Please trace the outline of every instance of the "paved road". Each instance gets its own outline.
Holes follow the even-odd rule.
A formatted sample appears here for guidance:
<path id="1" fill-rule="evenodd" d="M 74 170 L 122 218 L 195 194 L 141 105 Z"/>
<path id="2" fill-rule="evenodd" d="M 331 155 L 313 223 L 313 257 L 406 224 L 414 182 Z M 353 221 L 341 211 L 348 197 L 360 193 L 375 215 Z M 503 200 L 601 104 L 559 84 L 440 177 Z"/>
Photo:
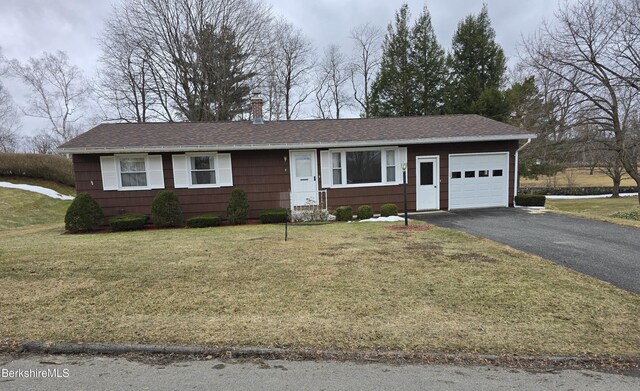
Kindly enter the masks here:
<path id="1" fill-rule="evenodd" d="M 534 254 L 581 272 L 611 283 L 621 288 L 640 294 L 640 229 L 592 220 L 573 217 L 550 212 L 517 208 L 501 208 L 497 209 L 468 210 L 417 215 L 412 217 L 437 225 L 460 230 L 506 244 L 514 248 Z"/>
<path id="2" fill-rule="evenodd" d="M 569 370 L 557 372 L 535 373 L 503 368 L 432 365 L 393 365 L 326 362 L 259 361 L 240 363 L 215 361 L 188 361 L 162 365 L 131 362 L 121 358 L 58 356 L 33 356 L 16 359 L 6 356 L 0 356 L 0 371 L 57 370 L 63 377 L 66 372 L 69 377 L 51 378 L 21 378 L 4 376 L 0 377 L 0 390 L 137 390 L 385 390 L 593 390 L 610 390 L 623 391 L 640 389 L 640 377 L 618 375 L 582 370 Z"/>

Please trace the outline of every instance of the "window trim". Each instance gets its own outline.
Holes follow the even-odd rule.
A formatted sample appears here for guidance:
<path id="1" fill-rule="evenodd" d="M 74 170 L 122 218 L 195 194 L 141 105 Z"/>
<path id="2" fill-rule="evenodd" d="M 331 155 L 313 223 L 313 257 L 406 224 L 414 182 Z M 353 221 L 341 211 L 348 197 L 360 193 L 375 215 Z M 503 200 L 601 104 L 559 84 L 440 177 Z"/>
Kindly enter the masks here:
<path id="1" fill-rule="evenodd" d="M 149 174 L 149 154 L 116 154 L 112 156 L 116 159 L 116 165 L 118 185 L 118 191 L 129 191 L 150 190 L 152 189 Z M 128 158 L 143 158 L 145 166 L 145 173 L 147 185 L 145 186 L 123 186 L 122 181 L 122 174 L 120 162 L 121 159 L 126 159 Z"/>
<path id="2" fill-rule="evenodd" d="M 333 153 L 340 153 L 341 169 L 340 167 L 342 184 L 333 184 L 333 175 L 331 178 L 332 185 L 328 188 L 357 188 L 368 187 L 391 186 L 395 186 L 403 183 L 397 179 L 402 176 L 400 164 L 398 164 L 399 156 L 399 147 L 395 146 L 390 147 L 378 147 L 356 148 L 344 148 L 328 149 L 330 169 L 332 174 L 334 169 L 333 164 Z M 347 183 L 347 171 L 346 152 L 366 152 L 368 151 L 377 151 L 381 153 L 381 182 L 377 182 L 350 184 Z M 394 152 L 396 180 L 392 182 L 387 182 L 387 155 L 387 151 L 393 150 Z"/>
<path id="3" fill-rule="evenodd" d="M 201 152 L 199 153 L 196 152 L 192 153 L 184 153 L 187 158 L 187 163 L 188 179 L 189 183 L 188 188 L 218 188 L 222 186 L 219 184 L 218 171 L 219 164 L 218 161 L 218 152 Z M 192 172 L 193 170 L 191 159 L 193 157 L 208 157 L 213 160 L 214 173 L 215 177 L 216 183 L 212 184 L 193 184 Z"/>

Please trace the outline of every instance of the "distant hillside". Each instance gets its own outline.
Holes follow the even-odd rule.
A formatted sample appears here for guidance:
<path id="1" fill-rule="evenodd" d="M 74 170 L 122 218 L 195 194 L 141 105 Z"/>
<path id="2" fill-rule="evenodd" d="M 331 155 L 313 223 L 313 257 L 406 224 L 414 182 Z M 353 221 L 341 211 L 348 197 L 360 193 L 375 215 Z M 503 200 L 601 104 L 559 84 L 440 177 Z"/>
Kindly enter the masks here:
<path id="1" fill-rule="evenodd" d="M 75 182 L 71 160 L 57 155 L 29 154 L 0 153 L 0 176 L 7 177 L 23 177 L 37 179 L 42 179 L 73 187 L 75 187 Z"/>

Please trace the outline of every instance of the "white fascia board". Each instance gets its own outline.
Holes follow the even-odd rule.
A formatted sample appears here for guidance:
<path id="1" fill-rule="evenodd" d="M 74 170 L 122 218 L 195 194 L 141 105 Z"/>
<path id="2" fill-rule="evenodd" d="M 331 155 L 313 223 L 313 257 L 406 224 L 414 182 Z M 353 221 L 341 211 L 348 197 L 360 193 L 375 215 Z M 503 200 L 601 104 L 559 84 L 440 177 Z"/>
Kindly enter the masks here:
<path id="1" fill-rule="evenodd" d="M 516 135 L 476 136 L 446 137 L 434 138 L 379 140 L 323 142 L 309 143 L 276 143 L 272 144 L 198 145 L 172 146 L 117 147 L 58 148 L 57 152 L 72 154 L 96 154 L 103 153 L 107 154 L 124 153 L 150 153 L 173 152 L 218 151 L 261 150 L 316 149 L 369 147 L 380 146 L 391 146 L 421 144 L 430 144 L 497 141 L 516 140 L 535 138 L 536 134 L 521 134 Z"/>

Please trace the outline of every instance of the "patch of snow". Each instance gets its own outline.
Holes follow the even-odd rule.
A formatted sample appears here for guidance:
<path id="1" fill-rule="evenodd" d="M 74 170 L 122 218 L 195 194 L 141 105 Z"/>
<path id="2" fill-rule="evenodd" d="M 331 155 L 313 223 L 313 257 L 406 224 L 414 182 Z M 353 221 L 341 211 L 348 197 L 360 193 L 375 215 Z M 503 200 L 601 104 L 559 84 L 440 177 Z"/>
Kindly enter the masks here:
<path id="1" fill-rule="evenodd" d="M 543 214 L 547 212 L 548 211 L 544 208 L 546 207 L 532 206 L 528 206 L 524 207 L 520 206 L 516 206 L 516 208 L 520 208 L 526 211 L 527 213 L 532 214 Z"/>
<path id="2" fill-rule="evenodd" d="M 386 217 L 379 217 L 361 220 L 358 222 L 395 222 L 404 221 L 404 218 L 399 216 L 390 216 Z"/>
<path id="3" fill-rule="evenodd" d="M 591 199 L 606 198 L 610 198 L 613 194 L 606 194 L 602 195 L 546 195 L 545 197 L 548 199 Z M 620 196 L 625 197 L 638 196 L 638 193 L 621 193 Z"/>
<path id="4" fill-rule="evenodd" d="M 17 189 L 34 192 L 53 198 L 63 200 L 72 200 L 75 198 L 72 196 L 64 195 L 57 192 L 52 189 L 47 188 L 39 186 L 28 185 L 24 184 L 17 184 L 6 182 L 0 182 L 0 187 L 10 188 Z"/>

